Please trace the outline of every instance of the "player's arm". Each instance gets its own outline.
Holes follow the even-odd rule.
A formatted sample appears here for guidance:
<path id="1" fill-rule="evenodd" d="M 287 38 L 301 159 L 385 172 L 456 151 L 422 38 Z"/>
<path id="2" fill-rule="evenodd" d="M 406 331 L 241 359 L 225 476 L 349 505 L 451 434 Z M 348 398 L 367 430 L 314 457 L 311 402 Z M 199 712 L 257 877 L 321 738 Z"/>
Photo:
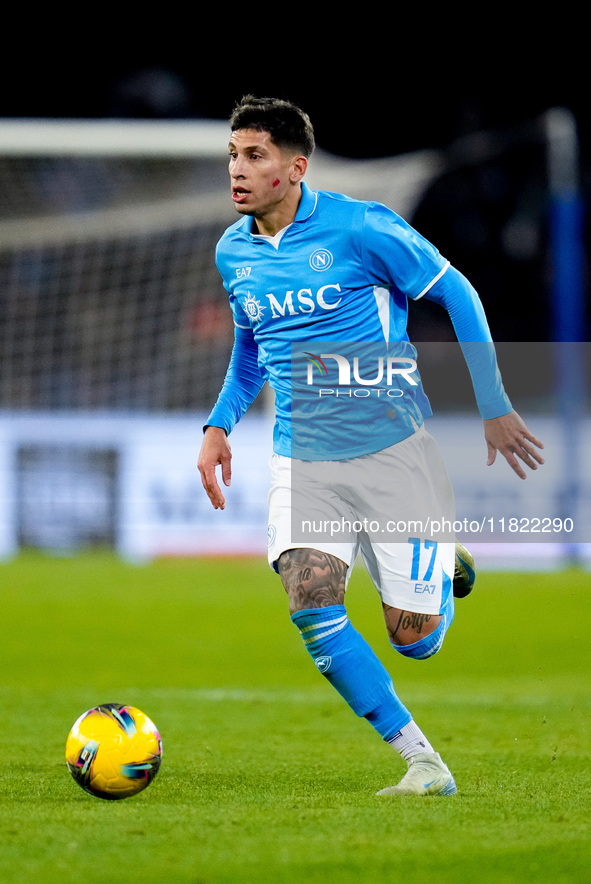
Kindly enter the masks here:
<path id="1" fill-rule="evenodd" d="M 237 423 L 261 390 L 264 380 L 258 362 L 258 348 L 251 329 L 236 326 L 234 343 L 228 368 L 223 385 L 217 400 L 206 422 L 198 464 L 203 486 L 214 508 L 225 509 L 225 499 L 216 477 L 216 469 L 221 466 L 221 474 L 224 485 L 229 486 L 231 482 L 231 451 L 228 436 Z"/>
<path id="2" fill-rule="evenodd" d="M 495 350 L 483 306 L 474 288 L 460 272 L 450 265 L 424 296 L 444 307 L 449 315 L 469 369 L 479 410 L 484 421 L 484 429 L 488 452 L 488 465 L 495 462 L 497 450 L 505 457 L 508 463 L 520 478 L 525 479 L 526 475 L 520 462 L 534 470 L 544 461 L 538 450 L 544 448 L 543 443 L 531 433 L 524 422 L 514 410 L 504 390 L 496 358 Z"/>

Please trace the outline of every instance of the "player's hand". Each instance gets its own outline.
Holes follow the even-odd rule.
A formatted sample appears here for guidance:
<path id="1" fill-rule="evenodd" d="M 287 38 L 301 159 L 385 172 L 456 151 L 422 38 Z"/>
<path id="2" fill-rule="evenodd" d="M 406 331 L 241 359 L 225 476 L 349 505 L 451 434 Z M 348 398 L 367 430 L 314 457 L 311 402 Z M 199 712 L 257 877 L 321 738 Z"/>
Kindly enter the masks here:
<path id="1" fill-rule="evenodd" d="M 214 508 L 225 509 L 225 498 L 221 490 L 216 477 L 216 467 L 221 465 L 221 474 L 224 485 L 231 486 L 231 448 L 225 432 L 222 428 L 210 426 L 205 431 L 198 462 L 198 468 L 200 472 L 203 486 Z"/>
<path id="2" fill-rule="evenodd" d="M 544 444 L 530 432 L 524 422 L 516 412 L 513 411 L 505 415 L 484 421 L 484 429 L 488 450 L 488 456 L 487 465 L 491 465 L 495 462 L 497 450 L 503 455 L 516 474 L 522 479 L 526 479 L 526 474 L 520 463 L 520 460 L 531 469 L 535 470 L 544 463 L 544 459 L 536 449 L 544 449 Z"/>

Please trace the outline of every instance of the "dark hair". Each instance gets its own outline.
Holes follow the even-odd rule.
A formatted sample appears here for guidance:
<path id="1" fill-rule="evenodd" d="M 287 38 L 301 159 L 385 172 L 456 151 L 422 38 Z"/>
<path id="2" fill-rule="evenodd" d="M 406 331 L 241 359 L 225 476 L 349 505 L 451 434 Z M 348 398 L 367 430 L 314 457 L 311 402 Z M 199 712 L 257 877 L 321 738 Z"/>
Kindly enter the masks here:
<path id="1" fill-rule="evenodd" d="M 308 115 L 294 104 L 286 100 L 273 98 L 257 98 L 252 95 L 246 95 L 235 107 L 230 118 L 232 132 L 240 129 L 252 129 L 269 133 L 274 144 L 281 148 L 293 149 L 309 158 L 315 147 L 314 131 Z"/>

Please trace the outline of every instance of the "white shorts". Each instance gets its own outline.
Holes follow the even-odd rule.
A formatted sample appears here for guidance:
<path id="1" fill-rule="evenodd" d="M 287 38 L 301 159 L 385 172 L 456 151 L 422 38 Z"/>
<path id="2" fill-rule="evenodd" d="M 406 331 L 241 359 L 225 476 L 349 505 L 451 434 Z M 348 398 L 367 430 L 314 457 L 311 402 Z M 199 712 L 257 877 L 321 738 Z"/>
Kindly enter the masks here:
<path id="1" fill-rule="evenodd" d="M 422 426 L 416 433 L 401 442 L 376 453 L 344 461 L 305 462 L 274 454 L 271 459 L 271 486 L 269 494 L 268 555 L 270 565 L 276 570 L 279 557 L 286 549 L 313 548 L 340 558 L 351 568 L 360 553 L 383 602 L 391 606 L 417 613 L 440 614 L 452 589 L 455 558 L 455 538 L 451 529 L 455 511 L 452 487 L 436 442 Z"/>

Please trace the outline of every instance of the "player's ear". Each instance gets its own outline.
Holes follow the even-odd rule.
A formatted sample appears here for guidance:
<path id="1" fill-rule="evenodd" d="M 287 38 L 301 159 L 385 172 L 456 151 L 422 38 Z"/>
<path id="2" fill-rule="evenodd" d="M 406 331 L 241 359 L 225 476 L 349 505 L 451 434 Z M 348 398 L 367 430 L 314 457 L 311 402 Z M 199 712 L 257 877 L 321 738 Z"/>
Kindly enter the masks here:
<path id="1" fill-rule="evenodd" d="M 304 177 L 307 170 L 308 162 L 307 158 L 303 156 L 297 156 L 293 158 L 290 170 L 290 181 L 293 185 L 299 183 Z"/>

